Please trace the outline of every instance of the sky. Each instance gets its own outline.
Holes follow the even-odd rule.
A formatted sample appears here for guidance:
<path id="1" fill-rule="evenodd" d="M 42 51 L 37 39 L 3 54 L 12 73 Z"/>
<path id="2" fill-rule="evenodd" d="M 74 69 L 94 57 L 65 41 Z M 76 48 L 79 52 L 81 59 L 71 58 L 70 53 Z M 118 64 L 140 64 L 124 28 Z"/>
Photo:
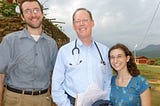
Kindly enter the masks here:
<path id="1" fill-rule="evenodd" d="M 76 39 L 77 36 L 72 26 L 72 15 L 74 11 L 78 8 L 82 7 L 86 8 L 91 11 L 95 24 L 92 34 L 94 39 L 110 47 L 115 44 L 118 43 L 122 43 L 129 47 L 131 50 L 140 49 L 145 47 L 151 44 L 156 44 L 154 45 L 160 44 L 160 8 L 159 6 L 160 0 L 39 0 L 43 5 L 43 6 L 49 10 L 45 10 L 46 17 L 52 19 L 57 19 L 54 21 L 58 21 L 63 22 L 66 24 L 61 24 L 59 25 L 63 27 L 63 32 L 72 40 Z"/>

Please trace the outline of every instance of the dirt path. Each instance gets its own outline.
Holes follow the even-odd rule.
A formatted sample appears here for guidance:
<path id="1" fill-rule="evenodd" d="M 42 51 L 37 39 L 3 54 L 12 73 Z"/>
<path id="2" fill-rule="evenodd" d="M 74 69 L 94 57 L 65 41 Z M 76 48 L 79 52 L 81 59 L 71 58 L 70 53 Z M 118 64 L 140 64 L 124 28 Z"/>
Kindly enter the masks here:
<path id="1" fill-rule="evenodd" d="M 158 65 L 147 65 L 150 67 L 156 67 L 160 68 L 160 66 Z"/>
<path id="2" fill-rule="evenodd" d="M 149 80 L 149 83 L 156 84 L 160 84 L 160 80 Z"/>
<path id="3" fill-rule="evenodd" d="M 154 84 L 160 84 L 160 80 L 149 80 L 149 83 Z M 160 86 L 158 86 L 154 88 L 155 90 L 160 91 Z"/>

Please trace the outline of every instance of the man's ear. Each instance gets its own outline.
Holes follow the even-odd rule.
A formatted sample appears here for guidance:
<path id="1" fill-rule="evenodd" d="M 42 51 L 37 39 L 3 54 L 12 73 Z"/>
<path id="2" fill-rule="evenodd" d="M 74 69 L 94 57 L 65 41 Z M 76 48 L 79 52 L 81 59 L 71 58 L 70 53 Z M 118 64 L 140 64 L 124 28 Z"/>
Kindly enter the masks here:
<path id="1" fill-rule="evenodd" d="M 76 29 L 74 23 L 73 22 L 72 26 L 75 31 Z"/>
<path id="2" fill-rule="evenodd" d="M 92 20 L 92 27 L 94 27 L 95 23 L 94 24 L 94 20 Z"/>
<path id="3" fill-rule="evenodd" d="M 20 15 L 23 21 L 24 21 L 24 17 L 22 13 L 21 15 Z"/>

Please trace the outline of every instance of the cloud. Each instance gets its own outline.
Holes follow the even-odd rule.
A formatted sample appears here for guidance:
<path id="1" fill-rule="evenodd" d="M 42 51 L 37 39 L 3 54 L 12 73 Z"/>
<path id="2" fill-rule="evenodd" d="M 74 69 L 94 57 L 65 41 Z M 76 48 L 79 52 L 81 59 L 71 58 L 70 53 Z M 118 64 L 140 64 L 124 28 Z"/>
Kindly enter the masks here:
<path id="1" fill-rule="evenodd" d="M 142 46 L 141 48 L 146 46 L 150 44 L 159 44 L 160 32 L 159 27 L 160 29 L 160 9 L 158 10 L 151 26 L 146 36 L 146 34 L 145 34 L 156 8 L 159 1 L 160 0 L 98 0 L 100 1 L 94 0 L 83 0 L 85 1 L 79 0 L 47 0 L 45 4 L 45 6 L 49 8 L 50 9 L 46 11 L 47 13 L 47 17 L 52 18 L 56 18 L 57 21 L 61 21 L 66 23 L 65 24 L 61 24 L 64 29 L 64 33 L 66 33 L 71 39 L 72 40 L 76 38 L 76 35 L 72 27 L 72 15 L 75 10 L 80 7 L 84 7 L 90 10 L 91 11 L 95 22 L 95 26 L 93 31 L 93 35 L 95 39 L 109 46 L 119 42 L 131 46 L 129 47 L 134 47 L 136 43 L 139 46 L 144 41 Z M 46 0 L 39 0 L 43 2 Z"/>

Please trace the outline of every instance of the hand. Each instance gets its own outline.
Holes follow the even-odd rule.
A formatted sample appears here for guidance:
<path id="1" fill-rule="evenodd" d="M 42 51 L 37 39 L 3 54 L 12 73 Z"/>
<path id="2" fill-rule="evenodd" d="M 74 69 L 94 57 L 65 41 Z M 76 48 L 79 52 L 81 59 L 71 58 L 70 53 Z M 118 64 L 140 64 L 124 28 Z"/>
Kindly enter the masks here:
<path id="1" fill-rule="evenodd" d="M 77 102 L 78 100 L 78 96 L 77 94 L 75 102 L 75 106 L 78 106 Z"/>

